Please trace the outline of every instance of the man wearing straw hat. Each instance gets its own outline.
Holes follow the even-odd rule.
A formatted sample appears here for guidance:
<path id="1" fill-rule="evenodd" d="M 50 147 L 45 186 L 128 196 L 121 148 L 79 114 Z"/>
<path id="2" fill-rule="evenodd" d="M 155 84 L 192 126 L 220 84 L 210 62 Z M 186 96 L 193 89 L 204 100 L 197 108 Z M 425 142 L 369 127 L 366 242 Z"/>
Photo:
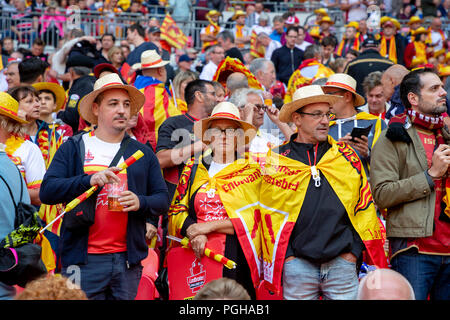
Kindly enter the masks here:
<path id="1" fill-rule="evenodd" d="M 141 110 L 139 111 L 142 115 L 146 125 L 151 134 L 150 141 L 151 146 L 155 151 L 158 137 L 158 130 L 161 124 L 169 117 L 180 115 L 181 111 L 174 104 L 174 98 L 170 93 L 165 86 L 167 75 L 166 66 L 169 62 L 162 59 L 160 55 L 154 50 L 143 51 L 141 58 L 141 62 L 133 65 L 132 68 L 136 70 L 141 70 L 142 74 L 137 77 L 134 86 L 145 95 L 145 102 Z"/>
<path id="2" fill-rule="evenodd" d="M 320 295 L 325 299 L 356 299 L 358 286 L 357 265 L 361 262 L 363 250 L 366 248 L 375 265 L 386 266 L 381 239 L 371 236 L 379 227 L 367 179 L 361 163 L 351 147 L 343 142 L 337 142 L 328 135 L 330 108 L 340 98 L 333 95 L 326 95 L 319 85 L 309 85 L 297 89 L 293 97 L 293 101 L 284 105 L 280 111 L 280 120 L 286 123 L 293 122 L 299 131 L 291 137 L 290 141 L 270 151 L 266 157 L 265 174 L 261 187 L 260 202 L 263 240 L 264 276 L 269 289 L 277 293 L 281 292 L 281 281 L 283 281 L 283 299 L 318 299 Z"/>
<path id="3" fill-rule="evenodd" d="M 367 170 L 370 159 L 370 151 L 376 142 L 382 131 L 386 126 L 385 122 L 380 118 L 365 112 L 358 112 L 357 107 L 365 104 L 365 99 L 356 92 L 356 82 L 350 75 L 339 73 L 330 76 L 323 88 L 324 92 L 328 94 L 336 95 L 340 97 L 336 102 L 331 105 L 331 110 L 334 114 L 335 118 L 330 123 L 330 134 L 335 140 L 344 141 L 352 146 L 361 158 L 361 159 Z M 351 133 L 354 128 L 367 128 L 371 127 L 368 134 L 352 138 Z"/>
<path id="4" fill-rule="evenodd" d="M 96 130 L 72 137 L 58 149 L 43 181 L 40 195 L 43 202 L 48 204 L 67 203 L 79 196 L 95 185 L 102 189 L 87 200 L 95 214 L 95 218 L 79 223 L 68 224 L 66 215 L 62 223 L 60 248 L 62 269 L 62 274 L 72 278 L 79 277 L 81 287 L 90 299 L 135 299 L 142 270 L 140 262 L 148 255 L 148 248 L 146 241 L 146 224 L 157 222 L 158 216 L 168 208 L 167 191 L 156 156 L 150 148 L 129 137 L 126 133 L 128 122 L 131 116 L 136 115 L 144 103 L 145 96 L 131 85 L 124 85 L 117 74 L 113 73 L 102 77 L 95 82 L 94 91 L 82 98 L 79 105 L 80 116 L 96 126 Z M 113 183 L 117 183 L 122 188 L 118 195 L 119 208 L 114 211 L 110 210 L 107 197 Z M 142 151 L 144 156 L 125 170 L 120 172 L 116 165 L 131 157 L 138 150 Z M 90 210 L 77 211 L 76 207 L 72 212 L 85 216 Z M 152 237 L 157 228 L 151 227 L 152 232 L 147 236 Z"/>

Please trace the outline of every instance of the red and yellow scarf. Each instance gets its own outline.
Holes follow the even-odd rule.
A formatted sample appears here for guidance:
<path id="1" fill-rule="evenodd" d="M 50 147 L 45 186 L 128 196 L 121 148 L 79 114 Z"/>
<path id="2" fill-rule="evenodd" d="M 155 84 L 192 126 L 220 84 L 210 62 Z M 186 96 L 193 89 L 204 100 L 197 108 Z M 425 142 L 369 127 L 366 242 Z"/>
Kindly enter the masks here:
<path id="1" fill-rule="evenodd" d="M 389 47 L 389 49 L 387 49 L 387 39 L 383 36 L 382 35 L 380 46 L 380 53 L 383 57 L 387 57 L 392 61 L 397 64 L 397 58 L 396 45 L 395 36 L 391 37 Z"/>

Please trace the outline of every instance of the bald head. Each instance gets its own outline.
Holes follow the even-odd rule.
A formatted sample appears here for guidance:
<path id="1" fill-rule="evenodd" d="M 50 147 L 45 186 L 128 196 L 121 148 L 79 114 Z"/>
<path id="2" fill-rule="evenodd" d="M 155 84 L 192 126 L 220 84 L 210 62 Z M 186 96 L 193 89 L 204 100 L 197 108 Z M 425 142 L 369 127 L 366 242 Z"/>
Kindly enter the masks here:
<path id="1" fill-rule="evenodd" d="M 230 95 L 236 90 L 242 88 L 248 88 L 248 80 L 246 76 L 242 73 L 238 72 L 234 72 L 228 76 L 226 83 L 226 86 L 230 93 Z"/>
<path id="2" fill-rule="evenodd" d="M 402 65 L 396 64 L 390 67 L 384 71 L 381 79 L 381 83 L 383 87 L 383 91 L 386 99 L 388 101 L 390 100 L 395 90 L 395 87 L 400 84 L 403 79 L 410 71 Z"/>
<path id="3" fill-rule="evenodd" d="M 371 272 L 360 281 L 357 299 L 360 300 L 415 300 L 414 292 L 408 280 L 399 273 L 391 269 L 377 269 Z"/>

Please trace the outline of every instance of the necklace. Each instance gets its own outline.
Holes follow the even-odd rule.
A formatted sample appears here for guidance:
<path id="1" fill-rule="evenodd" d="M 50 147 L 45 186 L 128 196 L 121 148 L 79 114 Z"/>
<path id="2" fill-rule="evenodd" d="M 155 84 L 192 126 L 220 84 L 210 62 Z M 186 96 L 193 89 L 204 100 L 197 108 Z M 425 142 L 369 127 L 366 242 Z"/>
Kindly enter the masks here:
<path id="1" fill-rule="evenodd" d="M 314 159 L 314 163 L 312 166 L 310 156 L 308 150 L 307 153 L 308 159 L 311 170 L 312 177 L 315 183 L 315 188 L 320 187 L 321 184 L 321 180 L 320 175 L 316 167 L 317 154 L 318 149 L 318 145 L 317 143 L 315 150 Z"/>

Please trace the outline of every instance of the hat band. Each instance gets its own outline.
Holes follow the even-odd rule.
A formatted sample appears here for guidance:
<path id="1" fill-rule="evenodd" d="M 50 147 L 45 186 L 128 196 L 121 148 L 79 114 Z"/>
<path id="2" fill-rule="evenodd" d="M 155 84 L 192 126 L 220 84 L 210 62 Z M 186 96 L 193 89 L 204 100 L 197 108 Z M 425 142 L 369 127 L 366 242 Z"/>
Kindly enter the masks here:
<path id="1" fill-rule="evenodd" d="M 119 85 L 124 85 L 123 83 L 119 82 L 110 82 L 112 83 L 108 83 L 102 86 L 101 88 L 108 87 L 106 86 Z"/>
<path id="2" fill-rule="evenodd" d="M 17 117 L 18 117 L 18 116 L 17 112 L 15 112 L 5 107 L 1 106 L 0 105 L 0 110 L 2 110 L 9 114 L 14 116 Z"/>
<path id="3" fill-rule="evenodd" d="M 161 57 L 160 59 L 150 63 L 141 63 L 141 67 L 147 67 L 155 65 L 162 62 L 163 61 Z"/>
<path id="4" fill-rule="evenodd" d="M 241 121 L 241 119 L 233 114 L 232 113 L 222 112 L 218 112 L 211 116 L 211 118 L 218 117 L 225 117 L 240 121 Z"/>
<path id="5" fill-rule="evenodd" d="M 335 86 L 340 87 L 347 90 L 353 92 L 351 93 L 355 93 L 355 89 L 352 87 L 348 85 L 342 83 L 336 82 L 328 82 L 324 85 L 327 86 Z"/>

